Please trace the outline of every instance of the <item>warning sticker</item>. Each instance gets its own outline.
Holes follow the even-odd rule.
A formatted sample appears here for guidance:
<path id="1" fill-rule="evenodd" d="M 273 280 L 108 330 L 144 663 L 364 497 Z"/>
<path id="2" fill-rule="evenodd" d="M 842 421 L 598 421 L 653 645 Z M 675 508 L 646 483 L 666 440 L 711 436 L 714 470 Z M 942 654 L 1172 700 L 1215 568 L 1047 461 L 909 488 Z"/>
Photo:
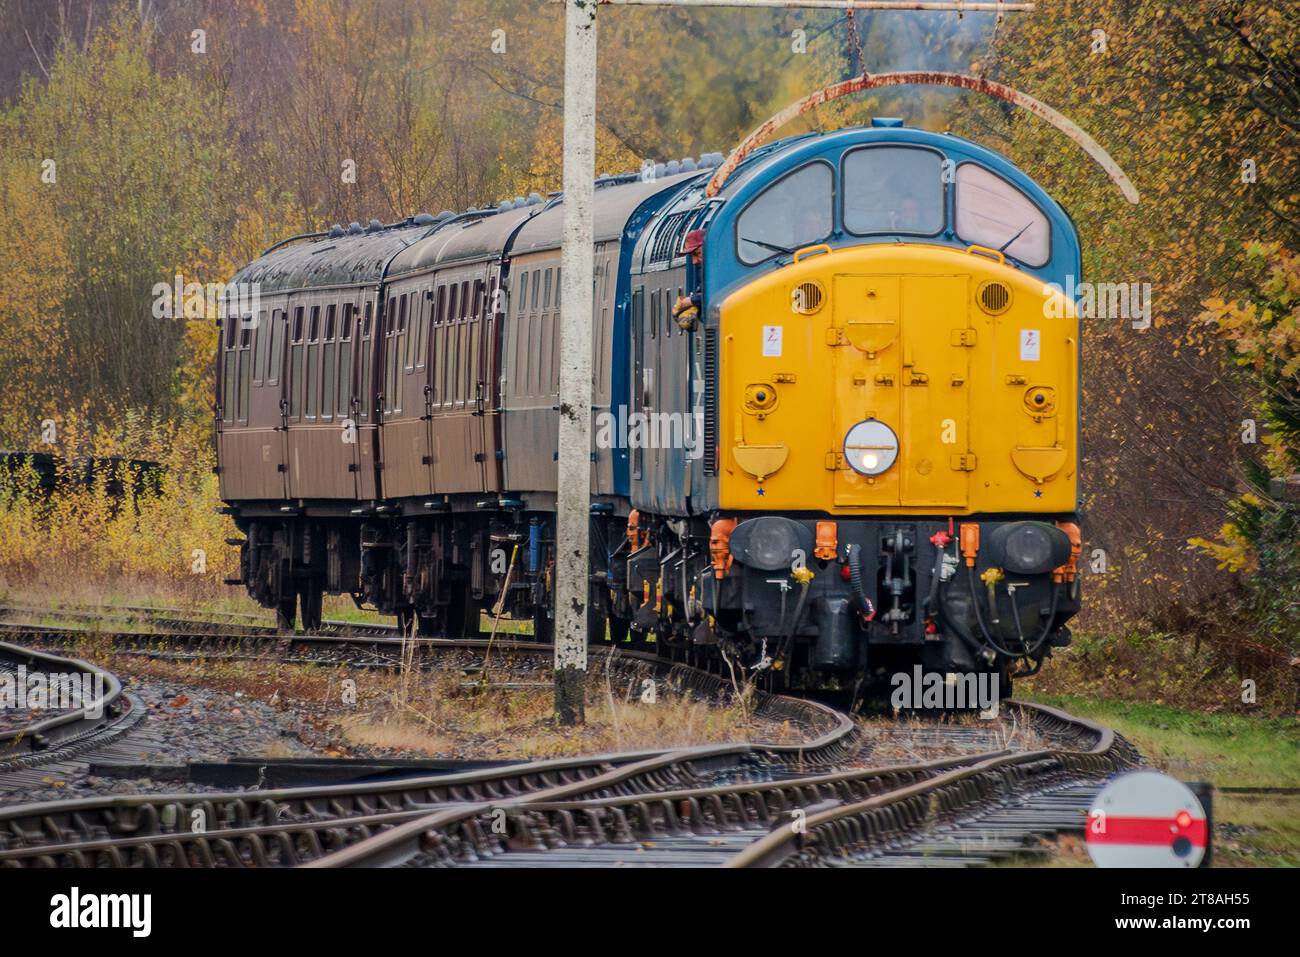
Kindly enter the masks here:
<path id="1" fill-rule="evenodd" d="M 1021 361 L 1040 361 L 1041 337 L 1040 331 L 1035 329 L 1021 329 L 1020 334 L 1019 356 Z"/>
<path id="2" fill-rule="evenodd" d="M 762 341 L 762 355 L 766 357 L 781 357 L 783 344 L 783 326 L 777 325 L 763 326 Z"/>

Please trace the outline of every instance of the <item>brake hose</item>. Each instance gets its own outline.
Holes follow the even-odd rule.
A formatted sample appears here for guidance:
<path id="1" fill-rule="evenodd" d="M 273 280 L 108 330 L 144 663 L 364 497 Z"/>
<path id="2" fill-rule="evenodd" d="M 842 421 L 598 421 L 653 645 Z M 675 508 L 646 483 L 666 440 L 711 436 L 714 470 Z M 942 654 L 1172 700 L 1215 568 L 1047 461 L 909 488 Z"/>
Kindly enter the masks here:
<path id="1" fill-rule="evenodd" d="M 977 622 L 982 636 L 986 643 L 1000 654 L 1013 659 L 1021 657 L 1023 653 L 1017 653 L 1006 650 L 994 641 L 986 626 L 976 585 L 973 565 L 967 565 L 967 574 L 971 595 L 971 600 L 975 610 Z"/>
<path id="2" fill-rule="evenodd" d="M 1009 589 L 1014 614 L 1016 619 L 1017 631 L 1025 651 L 1025 657 L 1032 657 L 1039 649 L 1049 636 L 1059 603 L 1060 591 L 1060 586 L 1053 582 L 1051 605 L 1041 633 L 1035 640 L 1032 649 L 1026 641 L 1021 624 L 1019 609 L 1014 590 Z"/>
<path id="3" fill-rule="evenodd" d="M 871 620 L 875 614 L 875 607 L 865 592 L 862 579 L 862 571 L 860 561 L 860 546 L 851 544 L 847 546 L 850 572 L 850 582 L 854 595 L 864 608 L 866 620 Z"/>

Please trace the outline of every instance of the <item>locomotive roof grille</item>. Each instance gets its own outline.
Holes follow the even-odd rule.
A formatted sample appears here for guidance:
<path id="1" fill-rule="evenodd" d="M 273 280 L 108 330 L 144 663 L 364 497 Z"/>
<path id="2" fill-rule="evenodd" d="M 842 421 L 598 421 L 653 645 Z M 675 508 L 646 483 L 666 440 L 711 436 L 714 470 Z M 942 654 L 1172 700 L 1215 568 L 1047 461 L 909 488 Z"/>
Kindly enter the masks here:
<path id="1" fill-rule="evenodd" d="M 649 264 L 653 265 L 671 262 L 676 256 L 692 209 L 671 214 L 664 220 L 657 233 L 652 246 Z"/>

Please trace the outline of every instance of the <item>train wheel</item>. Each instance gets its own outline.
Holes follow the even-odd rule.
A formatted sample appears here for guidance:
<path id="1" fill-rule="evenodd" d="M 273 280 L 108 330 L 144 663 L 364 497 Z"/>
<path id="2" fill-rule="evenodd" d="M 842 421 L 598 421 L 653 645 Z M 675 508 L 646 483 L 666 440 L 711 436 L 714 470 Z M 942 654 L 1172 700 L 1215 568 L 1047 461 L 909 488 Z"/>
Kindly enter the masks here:
<path id="1" fill-rule="evenodd" d="M 291 593 L 286 597 L 281 599 L 276 605 L 276 614 L 277 628 L 282 631 L 294 631 L 296 619 L 297 597 L 296 593 Z"/>
<path id="2" fill-rule="evenodd" d="M 314 580 L 310 580 L 299 587 L 300 604 L 302 623 L 304 631 L 316 631 L 321 628 L 322 614 L 323 587 Z"/>
<path id="3" fill-rule="evenodd" d="M 444 627 L 446 638 L 476 637 L 479 631 L 479 610 L 472 597 L 468 584 L 457 586 L 453 584 L 451 598 L 446 609 Z"/>
<path id="4" fill-rule="evenodd" d="M 548 610 L 544 607 L 536 607 L 533 614 L 534 630 L 534 639 L 541 643 L 551 643 L 554 639 L 554 621 L 549 617 Z"/>
<path id="5" fill-rule="evenodd" d="M 999 692 L 999 696 L 1001 700 L 1009 700 L 1013 697 L 1014 685 L 1011 675 L 1012 668 L 1010 662 L 1003 664 L 998 672 Z"/>
<path id="6" fill-rule="evenodd" d="M 404 637 L 411 633 L 412 624 L 415 619 L 416 614 L 413 608 L 409 606 L 405 606 L 396 610 L 397 626 L 399 634 Z"/>
<path id="7" fill-rule="evenodd" d="M 608 617 L 606 612 L 605 603 L 594 596 L 590 596 L 587 607 L 587 639 L 589 644 L 596 643 L 603 643 L 608 639 L 607 628 Z"/>
<path id="8" fill-rule="evenodd" d="M 609 638 L 612 644 L 620 645 L 626 643 L 629 635 L 630 620 L 611 615 L 609 619 Z"/>

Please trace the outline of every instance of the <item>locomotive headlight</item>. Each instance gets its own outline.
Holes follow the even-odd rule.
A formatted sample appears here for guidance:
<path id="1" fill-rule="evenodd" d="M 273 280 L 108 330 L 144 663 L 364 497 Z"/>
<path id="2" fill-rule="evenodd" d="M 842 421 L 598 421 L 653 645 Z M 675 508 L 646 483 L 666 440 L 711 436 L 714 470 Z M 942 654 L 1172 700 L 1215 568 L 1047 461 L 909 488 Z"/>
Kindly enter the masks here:
<path id="1" fill-rule="evenodd" d="M 858 423 L 849 430 L 844 439 L 844 458 L 853 470 L 863 475 L 872 476 L 880 475 L 889 469 L 896 461 L 899 449 L 898 438 L 891 428 L 879 420 L 869 419 Z"/>

